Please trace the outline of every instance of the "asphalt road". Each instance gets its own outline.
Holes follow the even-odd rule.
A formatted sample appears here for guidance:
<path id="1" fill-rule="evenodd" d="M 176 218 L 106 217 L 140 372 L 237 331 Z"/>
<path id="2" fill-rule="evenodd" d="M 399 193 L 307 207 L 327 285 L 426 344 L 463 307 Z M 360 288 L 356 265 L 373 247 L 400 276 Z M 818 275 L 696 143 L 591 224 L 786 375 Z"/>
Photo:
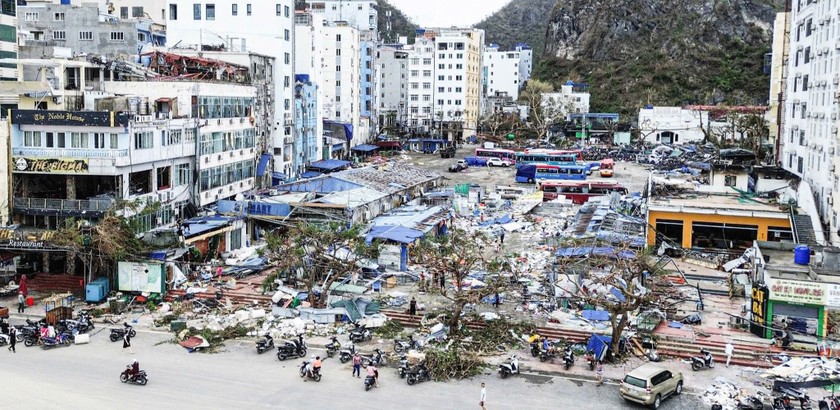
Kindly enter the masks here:
<path id="1" fill-rule="evenodd" d="M 228 341 L 221 352 L 213 354 L 191 353 L 171 342 L 170 334 L 140 331 L 132 342 L 136 355 L 122 354 L 122 344 L 109 342 L 106 330 L 92 336 L 90 344 L 76 345 L 45 351 L 40 348 L 19 346 L 16 354 L 0 349 L 0 389 L 4 408 L 50 409 L 103 409 L 117 406 L 122 409 L 149 408 L 176 409 L 257 408 L 302 408 L 325 409 L 357 408 L 374 409 L 478 409 L 481 380 L 487 383 L 488 409 L 547 409 L 551 408 L 598 409 L 642 408 L 622 401 L 614 385 L 597 386 L 590 382 L 570 380 L 540 375 L 522 375 L 503 380 L 492 372 L 472 380 L 445 383 L 427 382 L 412 386 L 399 379 L 394 368 L 381 370 L 381 387 L 368 392 L 364 391 L 362 379 L 352 378 L 349 364 L 341 364 L 336 358 L 324 361 L 322 382 L 303 382 L 297 375 L 300 360 L 279 361 L 272 353 L 257 355 L 251 341 Z M 121 383 L 117 377 L 134 356 L 149 375 L 149 385 L 141 386 Z M 705 409 L 697 397 L 684 394 L 664 402 L 662 409 Z M 312 349 L 315 354 L 324 352 Z"/>

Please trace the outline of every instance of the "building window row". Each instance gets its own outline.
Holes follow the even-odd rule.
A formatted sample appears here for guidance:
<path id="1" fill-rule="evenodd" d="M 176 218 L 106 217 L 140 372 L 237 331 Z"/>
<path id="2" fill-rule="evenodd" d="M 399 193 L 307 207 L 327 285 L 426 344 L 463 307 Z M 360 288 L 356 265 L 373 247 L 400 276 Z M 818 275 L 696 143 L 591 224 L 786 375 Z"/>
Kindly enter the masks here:
<path id="1" fill-rule="evenodd" d="M 23 143 L 24 147 L 55 148 L 90 148 L 92 144 L 94 148 L 107 149 L 118 149 L 118 134 L 69 132 L 53 132 L 31 131 L 25 131 Z"/>
<path id="2" fill-rule="evenodd" d="M 206 155 L 239 149 L 252 148 L 255 146 L 256 132 L 254 128 L 234 131 L 205 133 L 201 134 L 200 151 L 200 155 Z"/>
<path id="3" fill-rule="evenodd" d="M 202 170 L 200 174 L 200 191 L 205 191 L 248 179 L 254 177 L 254 169 L 255 163 L 253 159 Z"/>
<path id="4" fill-rule="evenodd" d="M 194 117 L 209 119 L 222 118 L 247 117 L 251 115 L 254 99 L 249 97 L 209 97 L 204 96 L 194 98 L 192 109 Z"/>

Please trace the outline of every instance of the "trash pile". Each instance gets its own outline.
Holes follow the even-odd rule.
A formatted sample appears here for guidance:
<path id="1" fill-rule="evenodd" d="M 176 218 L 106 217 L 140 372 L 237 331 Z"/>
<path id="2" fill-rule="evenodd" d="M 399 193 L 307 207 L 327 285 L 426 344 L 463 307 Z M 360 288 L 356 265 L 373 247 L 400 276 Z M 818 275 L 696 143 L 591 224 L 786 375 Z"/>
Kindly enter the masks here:
<path id="1" fill-rule="evenodd" d="M 817 382 L 831 380 L 837 381 L 840 380 L 840 362 L 834 358 L 820 357 L 794 357 L 784 363 L 766 371 L 762 376 L 764 378 L 774 382 L 795 383 L 800 383 Z"/>
<path id="2" fill-rule="evenodd" d="M 702 395 L 701 398 L 704 403 L 710 406 L 717 404 L 721 405 L 723 410 L 734 409 L 738 409 L 738 402 L 746 401 L 748 394 L 740 389 L 732 382 L 723 377 L 716 377 L 713 384 L 708 387 Z"/>

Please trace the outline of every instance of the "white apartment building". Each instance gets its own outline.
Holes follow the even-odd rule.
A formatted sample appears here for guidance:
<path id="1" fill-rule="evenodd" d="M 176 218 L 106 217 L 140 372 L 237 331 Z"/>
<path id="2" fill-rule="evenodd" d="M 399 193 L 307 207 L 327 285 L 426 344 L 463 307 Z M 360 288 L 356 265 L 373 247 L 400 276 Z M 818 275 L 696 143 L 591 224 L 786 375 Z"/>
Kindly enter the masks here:
<path id="1" fill-rule="evenodd" d="M 442 82 L 437 81 L 436 46 L 433 38 L 423 37 L 418 37 L 408 55 L 408 84 L 407 97 L 408 101 L 407 118 L 408 128 L 419 135 L 433 132 L 435 105 L 435 96 L 445 92 L 446 88 Z M 393 92 L 389 90 L 385 93 Z"/>
<path id="2" fill-rule="evenodd" d="M 435 47 L 435 85 L 435 89 L 433 113 L 435 126 L 443 138 L 454 143 L 476 133 L 480 108 L 481 92 L 481 82 L 482 50 L 484 43 L 484 30 L 470 28 L 450 28 L 448 29 L 427 29 L 425 37 L 433 36 Z"/>
<path id="3" fill-rule="evenodd" d="M 515 51 L 519 52 L 520 56 L 520 62 L 519 66 L 520 72 L 520 83 L 524 88 L 524 84 L 531 79 L 532 72 L 533 66 L 533 51 L 530 46 L 524 43 L 518 43 L 515 47 Z"/>
<path id="4" fill-rule="evenodd" d="M 379 66 L 379 88 L 380 92 L 379 99 L 379 124 L 390 128 L 403 127 L 407 125 L 409 104 L 407 104 L 410 51 L 395 47 L 383 46 L 378 49 L 377 59 Z M 431 106 L 428 111 L 431 112 Z"/>
<path id="5" fill-rule="evenodd" d="M 295 15 L 295 26 L 294 71 L 296 75 L 301 74 L 308 75 L 311 82 L 317 85 L 317 106 L 318 120 L 316 126 L 316 135 L 318 135 L 317 152 L 323 151 L 323 140 L 324 128 L 322 119 L 327 117 L 324 101 L 326 97 L 323 81 L 324 47 L 323 43 L 325 38 L 323 32 L 324 22 L 322 14 L 301 11 L 297 11 Z"/>
<path id="6" fill-rule="evenodd" d="M 167 44 L 194 45 L 199 48 L 211 46 L 221 46 L 234 51 L 248 51 L 274 57 L 274 77 L 276 85 L 273 96 L 275 112 L 273 126 L 269 127 L 273 144 L 273 171 L 293 175 L 294 141 L 294 36 L 294 0 L 278 0 L 271 2 L 254 2 L 248 3 L 231 0 L 191 0 L 167 0 Z"/>
<path id="7" fill-rule="evenodd" d="M 378 13 L 376 7 L 376 0 L 306 0 L 308 11 L 322 15 L 324 21 L 331 22 L 342 21 L 355 28 L 361 31 L 371 31 L 377 34 Z"/>
<path id="8" fill-rule="evenodd" d="M 640 135 L 646 143 L 683 144 L 689 144 L 703 142 L 704 134 L 701 128 L 701 124 L 708 124 L 709 113 L 705 111 L 697 111 L 685 109 L 678 107 L 660 107 L 648 106 L 640 109 L 638 116 Z"/>
<path id="9" fill-rule="evenodd" d="M 838 108 L 838 87 L 840 67 L 838 60 L 837 40 L 840 27 L 840 5 L 835 1 L 821 1 L 799 0 L 793 2 L 789 15 L 789 43 L 782 125 L 780 136 L 782 146 L 780 160 L 785 169 L 797 175 L 811 186 L 817 211 L 823 222 L 831 225 L 831 241 L 838 244 L 838 223 L 837 218 L 838 206 L 833 195 L 840 184 L 834 167 L 836 160 Z"/>
<path id="10" fill-rule="evenodd" d="M 93 3 L 97 4 L 99 12 L 103 15 L 107 15 L 116 17 L 124 20 L 129 19 L 145 19 L 150 20 L 156 24 L 162 25 L 166 25 L 166 8 L 167 0 L 64 0 L 27 0 L 26 2 L 29 6 L 46 3 L 59 4 L 71 4 L 79 7 L 83 3 Z"/>
<path id="11" fill-rule="evenodd" d="M 554 117 L 559 120 L 564 118 L 568 119 L 568 114 L 576 114 L 589 113 L 590 99 L 590 93 L 583 87 L 568 80 L 557 92 L 544 93 L 542 97 L 541 107 L 543 111 L 543 116 L 548 115 Z"/>
<path id="12" fill-rule="evenodd" d="M 482 57 L 483 96 L 491 96 L 503 92 L 516 101 L 519 97 L 519 93 L 526 81 L 530 79 L 531 61 L 531 49 L 524 50 L 521 48 L 509 51 L 500 50 L 498 45 L 491 44 L 485 47 Z"/>
<path id="13" fill-rule="evenodd" d="M 353 138 L 349 140 L 345 150 L 349 153 L 349 147 L 364 143 L 359 136 L 366 136 L 365 130 L 360 124 L 360 82 L 361 78 L 360 65 L 360 31 L 351 26 L 343 23 L 333 23 L 325 22 L 323 29 L 323 43 L 322 87 L 324 91 L 324 103 L 325 119 L 339 123 L 352 124 Z M 336 145 L 340 142 L 342 135 L 331 135 Z"/>

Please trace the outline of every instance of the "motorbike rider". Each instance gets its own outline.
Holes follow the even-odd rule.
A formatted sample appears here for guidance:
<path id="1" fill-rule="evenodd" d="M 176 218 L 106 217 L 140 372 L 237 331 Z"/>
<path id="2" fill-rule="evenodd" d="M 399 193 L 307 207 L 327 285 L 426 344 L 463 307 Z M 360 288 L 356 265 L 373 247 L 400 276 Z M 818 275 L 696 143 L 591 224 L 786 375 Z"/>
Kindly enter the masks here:
<path id="1" fill-rule="evenodd" d="M 375 387 L 379 387 L 378 380 L 378 370 L 375 366 L 375 365 L 371 363 L 371 364 L 367 366 L 366 370 L 367 374 L 367 376 L 372 377 L 373 377 Z"/>
<path id="2" fill-rule="evenodd" d="M 312 371 L 313 369 L 312 376 L 320 372 L 321 367 L 322 363 L 320 359 L 320 356 L 316 356 L 315 360 L 312 365 Z"/>
<path id="3" fill-rule="evenodd" d="M 128 371 L 128 375 L 130 379 L 133 379 L 140 371 L 139 363 L 137 359 L 134 359 Z"/>
<path id="4" fill-rule="evenodd" d="M 548 354 L 552 353 L 551 352 L 551 347 L 547 338 L 544 337 L 542 340 L 542 349 Z"/>

